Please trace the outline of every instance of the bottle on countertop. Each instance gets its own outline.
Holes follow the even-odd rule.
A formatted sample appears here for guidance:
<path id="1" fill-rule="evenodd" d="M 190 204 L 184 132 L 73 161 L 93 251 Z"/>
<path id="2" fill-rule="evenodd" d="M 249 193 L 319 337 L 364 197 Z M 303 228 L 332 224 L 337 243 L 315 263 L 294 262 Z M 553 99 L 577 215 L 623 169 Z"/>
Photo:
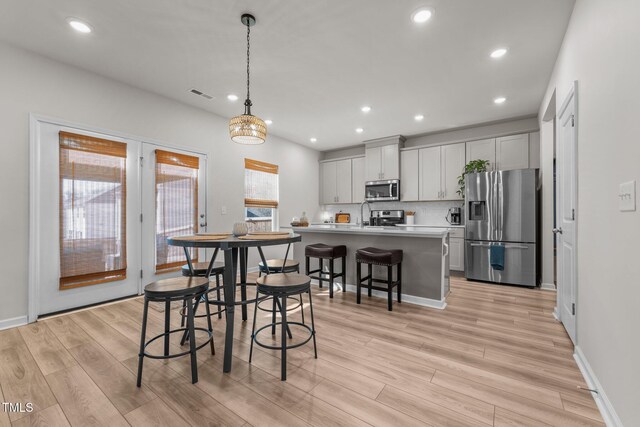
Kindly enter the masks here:
<path id="1" fill-rule="evenodd" d="M 300 226 L 305 227 L 309 226 L 309 221 L 306 215 L 306 212 L 303 211 L 302 215 L 300 218 Z"/>

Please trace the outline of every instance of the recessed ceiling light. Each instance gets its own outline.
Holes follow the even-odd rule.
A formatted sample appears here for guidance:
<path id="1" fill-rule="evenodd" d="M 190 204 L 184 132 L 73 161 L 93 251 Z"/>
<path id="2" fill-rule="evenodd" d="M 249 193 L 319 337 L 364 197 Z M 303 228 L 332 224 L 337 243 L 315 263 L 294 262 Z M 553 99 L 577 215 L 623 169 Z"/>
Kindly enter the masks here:
<path id="1" fill-rule="evenodd" d="M 229 101 L 236 101 L 238 100 L 238 96 L 234 94 L 230 94 L 226 96 Z"/>
<path id="2" fill-rule="evenodd" d="M 371 107 L 369 106 L 363 106 L 361 109 L 362 112 L 367 113 L 371 111 Z"/>
<path id="3" fill-rule="evenodd" d="M 424 119 L 424 115 L 420 114 L 418 114 L 414 116 L 414 120 L 418 121 L 422 121 Z"/>
<path id="4" fill-rule="evenodd" d="M 361 133 L 365 130 L 362 128 L 357 128 L 354 130 L 358 133 Z"/>
<path id="5" fill-rule="evenodd" d="M 506 98 L 504 97 L 498 97 L 494 99 L 494 103 L 499 104 L 501 104 L 505 102 L 506 100 Z"/>
<path id="6" fill-rule="evenodd" d="M 433 10 L 428 8 L 422 8 L 415 11 L 412 15 L 412 21 L 419 24 L 427 22 L 433 15 Z"/>
<path id="7" fill-rule="evenodd" d="M 317 142 L 317 138 L 313 137 L 311 139 L 310 137 L 310 142 L 314 143 Z"/>
<path id="8" fill-rule="evenodd" d="M 86 23 L 78 19 L 74 18 L 68 18 L 67 21 L 70 26 L 75 30 L 81 33 L 90 33 L 92 32 L 92 28 Z"/>
<path id="9" fill-rule="evenodd" d="M 500 48 L 491 52 L 490 57 L 495 59 L 503 57 L 507 52 L 507 49 L 505 48 Z"/>
<path id="10" fill-rule="evenodd" d="M 274 124 L 273 123 L 273 121 L 269 119 L 266 119 L 265 122 L 265 124 L 270 125 Z"/>

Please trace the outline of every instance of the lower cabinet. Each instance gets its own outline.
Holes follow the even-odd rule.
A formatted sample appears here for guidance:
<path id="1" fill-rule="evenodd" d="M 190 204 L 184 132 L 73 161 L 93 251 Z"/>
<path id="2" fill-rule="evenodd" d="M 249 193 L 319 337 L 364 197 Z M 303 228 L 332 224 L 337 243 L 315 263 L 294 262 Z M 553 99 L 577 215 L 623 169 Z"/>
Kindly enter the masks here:
<path id="1" fill-rule="evenodd" d="M 464 238 L 455 238 L 451 237 L 449 244 L 450 266 L 450 270 L 460 271 L 464 271 Z"/>

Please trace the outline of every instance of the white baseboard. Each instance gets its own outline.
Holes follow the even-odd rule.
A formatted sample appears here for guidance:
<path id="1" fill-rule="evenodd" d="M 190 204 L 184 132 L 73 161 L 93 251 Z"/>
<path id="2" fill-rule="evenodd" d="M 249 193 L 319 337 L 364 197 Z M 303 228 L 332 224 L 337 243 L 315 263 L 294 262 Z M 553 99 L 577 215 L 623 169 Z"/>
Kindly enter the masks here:
<path id="1" fill-rule="evenodd" d="M 551 291 L 555 291 L 557 290 L 555 285 L 550 283 L 543 283 L 545 282 L 541 283 L 540 289 L 545 290 Z"/>
<path id="2" fill-rule="evenodd" d="M 421 297 L 414 296 L 405 294 L 401 294 L 401 298 L 403 303 L 409 303 L 422 306 L 439 309 L 444 309 L 447 305 L 445 300 L 437 300 Z M 372 290 L 372 295 L 376 297 L 387 299 L 387 293 L 383 291 Z M 356 285 L 351 285 L 347 284 L 347 291 L 350 292 L 355 293 L 357 289 Z M 394 302 L 395 300 L 395 292 L 394 294 Z M 364 292 L 366 295 L 366 290 Z"/>
<path id="3" fill-rule="evenodd" d="M 28 323 L 28 319 L 26 315 L 25 316 L 21 316 L 2 320 L 0 320 L 0 330 L 8 329 L 11 328 L 24 325 Z"/>
<path id="4" fill-rule="evenodd" d="M 610 401 L 607 397 L 605 392 L 590 366 L 584 354 L 579 346 L 575 346 L 574 351 L 574 358 L 589 388 L 599 391 L 596 393 L 591 393 L 604 420 L 608 427 L 622 427 L 623 425 L 614 408 Z"/>

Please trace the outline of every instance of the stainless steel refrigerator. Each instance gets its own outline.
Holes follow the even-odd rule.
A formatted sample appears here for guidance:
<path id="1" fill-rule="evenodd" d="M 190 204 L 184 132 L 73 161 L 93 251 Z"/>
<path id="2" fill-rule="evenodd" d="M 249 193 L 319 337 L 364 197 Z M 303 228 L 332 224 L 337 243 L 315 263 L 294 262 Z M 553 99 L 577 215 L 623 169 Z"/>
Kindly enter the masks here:
<path id="1" fill-rule="evenodd" d="M 538 170 L 532 169 L 514 170 L 467 174 L 465 180 L 466 225 L 465 230 L 465 274 L 467 279 L 531 287 L 539 285 L 539 189 Z"/>

